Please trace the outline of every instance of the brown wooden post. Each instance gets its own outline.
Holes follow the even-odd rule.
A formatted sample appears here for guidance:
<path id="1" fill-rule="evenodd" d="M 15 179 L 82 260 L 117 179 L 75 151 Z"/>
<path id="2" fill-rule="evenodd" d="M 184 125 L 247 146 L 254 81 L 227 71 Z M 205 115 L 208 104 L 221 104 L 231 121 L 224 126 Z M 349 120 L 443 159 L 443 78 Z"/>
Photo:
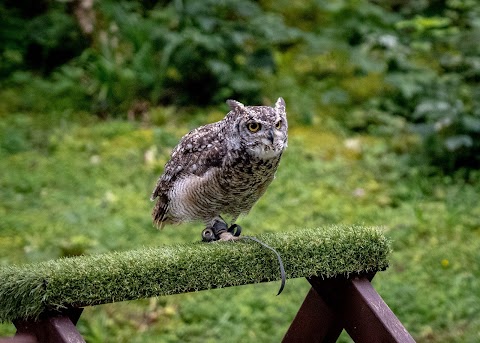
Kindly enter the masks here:
<path id="1" fill-rule="evenodd" d="M 32 342 L 32 337 L 36 339 L 34 342 L 59 343 L 85 343 L 85 341 L 77 330 L 75 326 L 83 310 L 82 308 L 72 308 L 63 313 L 55 314 L 40 319 L 36 321 L 30 320 L 22 321 L 24 320 L 14 321 L 17 331 L 16 335 L 12 338 L 14 343 L 27 341 L 17 340 L 27 338 Z"/>
<path id="2" fill-rule="evenodd" d="M 340 319 L 318 295 L 312 287 L 306 297 L 282 341 L 284 343 L 295 343 L 310 342 L 315 343 L 326 342 L 324 343 L 336 342 L 340 334 L 343 329 L 343 325 Z"/>
<path id="3" fill-rule="evenodd" d="M 335 342 L 344 328 L 355 342 L 389 342 L 410 343 L 415 342 L 411 336 L 403 326 L 373 287 L 370 282 L 374 274 L 361 275 L 350 278 L 340 277 L 328 279 L 322 279 L 318 277 L 311 277 L 306 279 L 311 283 L 312 287 L 285 336 L 283 342 Z"/>
<path id="4" fill-rule="evenodd" d="M 368 279 L 364 278 L 354 278 L 349 282 L 343 303 L 342 311 L 345 329 L 355 342 L 397 342 L 414 343 L 415 341 L 402 324 L 383 300 L 373 287 Z"/>

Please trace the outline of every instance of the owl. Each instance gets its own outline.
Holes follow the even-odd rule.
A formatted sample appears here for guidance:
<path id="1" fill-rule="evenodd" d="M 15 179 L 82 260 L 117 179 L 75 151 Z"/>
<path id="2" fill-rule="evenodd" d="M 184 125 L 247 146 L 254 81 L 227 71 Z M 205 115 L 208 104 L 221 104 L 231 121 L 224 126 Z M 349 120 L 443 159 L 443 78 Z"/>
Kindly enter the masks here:
<path id="1" fill-rule="evenodd" d="M 230 110 L 223 120 L 197 128 L 185 135 L 174 149 L 163 173 L 158 180 L 151 196 L 152 201 L 156 201 L 152 214 L 153 222 L 161 229 L 167 224 L 177 224 L 189 221 L 201 221 L 206 227 L 201 234 L 204 241 L 227 240 L 239 239 L 241 228 L 235 222 L 241 214 L 247 214 L 258 199 L 263 195 L 275 176 L 282 154 L 287 146 L 288 132 L 285 104 L 283 98 L 279 98 L 274 107 L 266 106 L 247 106 L 235 100 L 226 100 Z"/>

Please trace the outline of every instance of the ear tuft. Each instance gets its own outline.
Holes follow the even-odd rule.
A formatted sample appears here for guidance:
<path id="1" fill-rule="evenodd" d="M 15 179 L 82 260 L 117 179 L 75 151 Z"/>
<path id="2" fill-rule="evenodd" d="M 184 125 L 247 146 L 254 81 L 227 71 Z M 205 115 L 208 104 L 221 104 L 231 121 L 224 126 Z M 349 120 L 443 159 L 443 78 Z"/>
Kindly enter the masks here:
<path id="1" fill-rule="evenodd" d="M 279 97 L 276 102 L 275 107 L 275 109 L 283 111 L 285 111 L 285 107 L 286 107 L 284 99 L 281 97 Z"/>
<path id="2" fill-rule="evenodd" d="M 242 109 L 244 108 L 244 105 L 238 101 L 230 99 L 226 101 L 231 110 Z"/>

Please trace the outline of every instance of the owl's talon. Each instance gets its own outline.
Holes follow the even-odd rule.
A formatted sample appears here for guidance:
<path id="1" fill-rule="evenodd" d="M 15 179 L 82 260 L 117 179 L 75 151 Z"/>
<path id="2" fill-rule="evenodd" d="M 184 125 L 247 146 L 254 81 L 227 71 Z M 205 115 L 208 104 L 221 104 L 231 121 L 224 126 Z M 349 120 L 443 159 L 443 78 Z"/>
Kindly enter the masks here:
<path id="1" fill-rule="evenodd" d="M 227 231 L 228 232 L 222 232 L 219 236 L 219 241 L 232 241 L 239 240 L 240 238 Z"/>

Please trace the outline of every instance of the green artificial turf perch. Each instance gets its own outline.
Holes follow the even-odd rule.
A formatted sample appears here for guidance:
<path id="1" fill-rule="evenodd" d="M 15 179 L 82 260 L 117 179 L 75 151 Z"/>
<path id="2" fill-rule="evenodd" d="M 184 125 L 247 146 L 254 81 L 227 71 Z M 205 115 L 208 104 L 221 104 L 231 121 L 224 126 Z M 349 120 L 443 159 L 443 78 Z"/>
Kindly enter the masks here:
<path id="1" fill-rule="evenodd" d="M 0 323 L 20 318 L 37 318 L 42 312 L 76 306 L 84 306 L 232 286 L 278 280 L 280 278 L 277 259 L 273 253 L 255 242 L 244 240 L 233 242 L 197 243 L 153 248 L 61 259 L 19 266 L 0 267 Z M 258 238 L 278 251 L 283 260 L 287 278 L 294 278 L 320 275 L 327 277 L 387 269 L 390 243 L 378 228 L 358 226 L 332 226 L 315 229 L 304 229 L 283 233 L 258 235 Z"/>

